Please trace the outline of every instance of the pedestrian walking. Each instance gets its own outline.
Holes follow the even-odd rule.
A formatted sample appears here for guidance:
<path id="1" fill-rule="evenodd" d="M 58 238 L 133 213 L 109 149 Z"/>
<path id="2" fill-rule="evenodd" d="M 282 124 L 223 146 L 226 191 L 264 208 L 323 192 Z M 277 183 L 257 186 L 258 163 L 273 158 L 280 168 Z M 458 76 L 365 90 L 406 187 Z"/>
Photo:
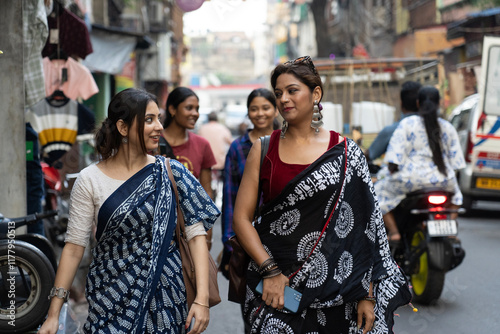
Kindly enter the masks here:
<path id="1" fill-rule="evenodd" d="M 194 317 L 195 321 L 191 334 L 202 333 L 209 323 L 208 293 L 208 262 L 202 260 L 208 257 L 205 235 L 220 214 L 215 205 L 194 176 L 179 161 L 171 160 L 170 164 L 179 192 L 180 206 L 185 218 L 186 234 L 196 270 L 197 295 L 192 307 L 188 310 L 179 249 L 174 233 L 177 221 L 175 196 L 166 168 L 166 160 L 160 156 L 153 157 L 147 153 L 157 149 L 162 128 L 157 101 L 153 95 L 137 89 L 127 89 L 114 96 L 108 108 L 108 115 L 95 135 L 96 148 L 102 160 L 82 170 L 72 189 L 69 221 L 66 240 L 53 288 L 50 295 L 52 299 L 47 319 L 39 330 L 40 334 L 57 333 L 59 315 L 62 305 L 68 299 L 70 287 L 90 236 L 92 228 L 95 224 L 97 245 L 92 250 L 93 259 L 89 269 L 86 288 L 86 296 L 89 303 L 88 317 L 84 327 L 84 333 L 184 333 Z"/>
<path id="2" fill-rule="evenodd" d="M 272 73 L 271 82 L 277 101 L 278 110 L 284 119 L 283 128 L 272 133 L 268 150 L 260 170 L 261 143 L 257 141 L 251 148 L 236 200 L 233 222 L 234 230 L 240 242 L 252 259 L 248 267 L 246 300 L 244 306 L 245 321 L 251 326 L 251 333 L 270 333 L 274 332 L 295 333 L 392 333 L 393 313 L 396 308 L 409 302 L 411 295 L 405 278 L 391 256 L 381 214 L 375 196 L 365 157 L 356 143 L 322 127 L 320 102 L 323 94 L 321 79 L 310 57 L 306 56 L 278 65 Z M 262 185 L 264 203 L 257 218 L 253 221 L 260 181 Z M 300 298 L 297 312 L 291 311 L 293 302 Z M 261 281 L 262 295 L 256 291 Z"/>
<path id="3" fill-rule="evenodd" d="M 252 146 L 259 137 L 270 135 L 273 131 L 274 121 L 278 115 L 275 96 L 270 90 L 263 88 L 259 88 L 252 91 L 247 98 L 248 117 L 254 127 L 232 142 L 227 153 L 225 160 L 223 190 L 222 214 L 221 218 L 222 232 L 223 253 L 221 258 L 220 269 L 224 276 L 228 279 L 228 265 L 232 250 L 229 240 L 234 234 L 232 226 L 233 224 L 233 214 L 236 197 L 243 174 L 248 154 Z"/>
<path id="4" fill-rule="evenodd" d="M 195 92 L 186 87 L 176 87 L 168 96 L 166 104 L 166 117 L 164 121 L 161 141 L 167 146 L 167 151 L 171 151 L 174 158 L 183 164 L 199 181 L 211 198 L 213 198 L 213 194 L 211 184 L 212 179 L 211 168 L 217 163 L 208 141 L 202 137 L 193 133 L 188 130 L 193 130 L 199 117 L 199 99 Z M 207 236 L 207 242 L 210 251 L 212 243 L 212 231 L 209 230 Z"/>

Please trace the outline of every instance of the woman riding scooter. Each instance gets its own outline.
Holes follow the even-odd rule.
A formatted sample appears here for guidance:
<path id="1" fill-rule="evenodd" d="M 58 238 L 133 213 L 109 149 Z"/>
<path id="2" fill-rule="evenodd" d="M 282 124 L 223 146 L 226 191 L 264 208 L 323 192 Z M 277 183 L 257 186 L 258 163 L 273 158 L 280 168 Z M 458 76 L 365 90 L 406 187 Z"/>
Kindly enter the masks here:
<path id="1" fill-rule="evenodd" d="M 417 115 L 407 117 L 402 120 L 392 136 L 384 159 L 389 165 L 390 175 L 376 182 L 375 189 L 388 233 L 389 242 L 393 244 L 400 242 L 401 238 L 392 210 L 402 201 L 407 193 L 428 187 L 441 187 L 454 193 L 451 201 L 455 208 L 459 208 L 462 203 L 463 197 L 456 180 L 455 171 L 465 167 L 465 161 L 460 146 L 457 132 L 451 124 L 438 116 L 440 97 L 439 92 L 435 87 L 425 86 L 418 91 L 418 102 L 419 110 Z M 456 218 L 456 212 L 451 217 Z"/>

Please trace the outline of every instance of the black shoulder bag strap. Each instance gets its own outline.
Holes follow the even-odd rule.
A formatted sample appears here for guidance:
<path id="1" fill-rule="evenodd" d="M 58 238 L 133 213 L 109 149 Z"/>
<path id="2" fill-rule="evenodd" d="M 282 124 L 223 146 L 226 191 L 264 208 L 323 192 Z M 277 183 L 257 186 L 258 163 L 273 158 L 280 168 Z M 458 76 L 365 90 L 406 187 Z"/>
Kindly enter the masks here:
<path id="1" fill-rule="evenodd" d="M 254 217 L 256 217 L 259 213 L 260 215 L 260 203 L 261 199 L 262 187 L 260 179 L 260 174 L 262 166 L 264 159 L 267 154 L 269 148 L 270 140 L 270 135 L 265 135 L 267 136 L 259 137 L 259 138 L 261 142 L 261 155 L 260 160 L 259 175 L 258 192 L 257 203 L 255 212 Z"/>

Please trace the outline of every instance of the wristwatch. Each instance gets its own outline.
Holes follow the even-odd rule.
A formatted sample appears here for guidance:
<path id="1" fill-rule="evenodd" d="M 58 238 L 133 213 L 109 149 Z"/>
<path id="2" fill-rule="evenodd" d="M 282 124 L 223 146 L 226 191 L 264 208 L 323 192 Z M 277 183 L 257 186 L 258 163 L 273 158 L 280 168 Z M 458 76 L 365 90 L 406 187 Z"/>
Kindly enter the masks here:
<path id="1" fill-rule="evenodd" d="M 64 300 L 66 302 L 68 301 L 70 293 L 69 291 L 61 287 L 57 288 L 53 286 L 48 297 L 49 300 L 53 298 L 54 297 L 60 298 Z"/>

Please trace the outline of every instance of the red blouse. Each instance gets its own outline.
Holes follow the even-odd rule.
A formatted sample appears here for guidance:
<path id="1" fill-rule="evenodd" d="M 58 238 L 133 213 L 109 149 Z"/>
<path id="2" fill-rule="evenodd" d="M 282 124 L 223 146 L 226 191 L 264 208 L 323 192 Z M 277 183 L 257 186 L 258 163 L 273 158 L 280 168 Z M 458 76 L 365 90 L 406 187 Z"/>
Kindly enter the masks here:
<path id="1" fill-rule="evenodd" d="M 277 197 L 288 183 L 297 175 L 307 168 L 310 164 L 289 164 L 282 161 L 279 156 L 279 137 L 281 133 L 281 130 L 275 130 L 271 135 L 268 152 L 264 160 L 261 168 L 260 179 L 262 183 L 263 197 L 264 203 L 266 203 Z M 330 130 L 330 140 L 328 148 L 329 150 L 339 142 L 339 133 Z"/>

